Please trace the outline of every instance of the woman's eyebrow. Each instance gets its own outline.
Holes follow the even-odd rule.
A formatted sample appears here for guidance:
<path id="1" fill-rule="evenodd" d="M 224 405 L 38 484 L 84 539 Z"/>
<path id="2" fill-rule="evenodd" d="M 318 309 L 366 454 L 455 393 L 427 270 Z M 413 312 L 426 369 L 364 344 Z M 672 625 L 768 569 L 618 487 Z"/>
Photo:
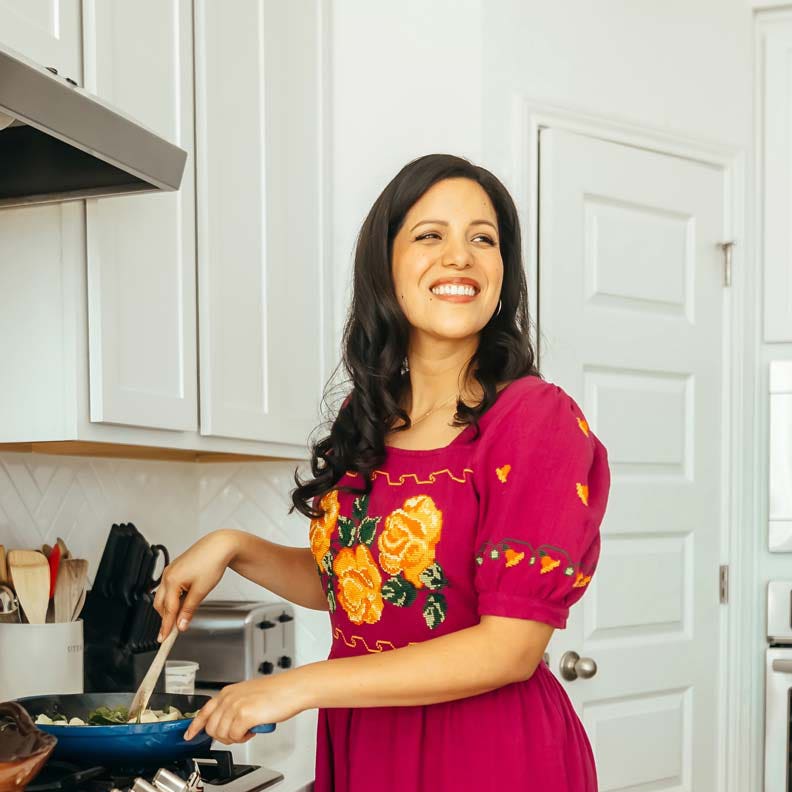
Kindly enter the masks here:
<path id="1" fill-rule="evenodd" d="M 429 219 L 418 222 L 409 230 L 412 231 L 420 225 L 427 223 L 433 223 L 443 225 L 448 225 L 448 221 Z M 487 220 L 483 219 L 478 219 L 471 222 L 470 225 L 474 225 L 483 224 L 490 225 L 493 229 L 497 230 L 494 224 Z"/>

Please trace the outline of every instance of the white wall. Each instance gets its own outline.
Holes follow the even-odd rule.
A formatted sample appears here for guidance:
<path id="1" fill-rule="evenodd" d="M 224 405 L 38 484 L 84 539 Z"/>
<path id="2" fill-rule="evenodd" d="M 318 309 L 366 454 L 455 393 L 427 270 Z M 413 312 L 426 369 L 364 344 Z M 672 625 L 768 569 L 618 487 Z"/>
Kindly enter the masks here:
<path id="1" fill-rule="evenodd" d="M 334 261 L 338 268 L 336 306 L 339 322 L 345 311 L 354 240 L 367 211 L 383 187 L 407 161 L 421 155 L 440 151 L 464 156 L 491 169 L 510 189 L 516 184 L 513 100 L 519 96 L 697 138 L 752 149 L 752 15 L 744 0 L 658 0 L 633 3 L 622 0 L 566 0 L 560 3 L 526 0 L 335 0 L 331 19 Z"/>

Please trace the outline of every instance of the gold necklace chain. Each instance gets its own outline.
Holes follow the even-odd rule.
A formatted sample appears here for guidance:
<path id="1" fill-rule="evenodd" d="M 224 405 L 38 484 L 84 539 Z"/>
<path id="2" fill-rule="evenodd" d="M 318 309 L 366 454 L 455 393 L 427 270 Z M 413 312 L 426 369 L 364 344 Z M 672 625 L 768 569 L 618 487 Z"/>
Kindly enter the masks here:
<path id="1" fill-rule="evenodd" d="M 414 420 L 411 419 L 411 427 L 422 421 L 434 412 L 449 403 L 453 398 L 458 397 L 458 393 L 454 393 L 448 398 L 443 402 L 437 405 L 432 408 L 427 412 L 420 417 Z"/>

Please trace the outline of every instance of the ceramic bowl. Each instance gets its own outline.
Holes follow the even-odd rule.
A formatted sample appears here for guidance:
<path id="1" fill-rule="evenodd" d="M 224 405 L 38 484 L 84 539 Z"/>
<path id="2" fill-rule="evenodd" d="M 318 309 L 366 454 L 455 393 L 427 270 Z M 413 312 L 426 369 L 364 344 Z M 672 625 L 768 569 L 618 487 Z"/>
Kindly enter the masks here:
<path id="1" fill-rule="evenodd" d="M 15 702 L 0 703 L 0 792 L 14 792 L 25 788 L 38 773 L 54 749 L 57 738 L 38 729 L 25 709 Z"/>

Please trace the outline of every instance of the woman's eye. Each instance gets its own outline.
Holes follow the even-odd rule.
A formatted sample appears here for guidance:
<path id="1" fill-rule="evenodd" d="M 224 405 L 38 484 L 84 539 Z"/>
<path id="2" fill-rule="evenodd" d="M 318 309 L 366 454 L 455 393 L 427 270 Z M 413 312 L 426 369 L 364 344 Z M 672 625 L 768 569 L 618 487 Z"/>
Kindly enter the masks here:
<path id="1" fill-rule="evenodd" d="M 435 232 L 429 232 L 418 237 L 417 237 L 416 241 L 420 241 L 426 238 L 433 237 L 439 238 L 439 234 Z M 482 238 L 487 241 L 487 243 L 494 246 L 495 243 L 489 236 L 482 234 L 475 236 L 474 239 Z"/>

